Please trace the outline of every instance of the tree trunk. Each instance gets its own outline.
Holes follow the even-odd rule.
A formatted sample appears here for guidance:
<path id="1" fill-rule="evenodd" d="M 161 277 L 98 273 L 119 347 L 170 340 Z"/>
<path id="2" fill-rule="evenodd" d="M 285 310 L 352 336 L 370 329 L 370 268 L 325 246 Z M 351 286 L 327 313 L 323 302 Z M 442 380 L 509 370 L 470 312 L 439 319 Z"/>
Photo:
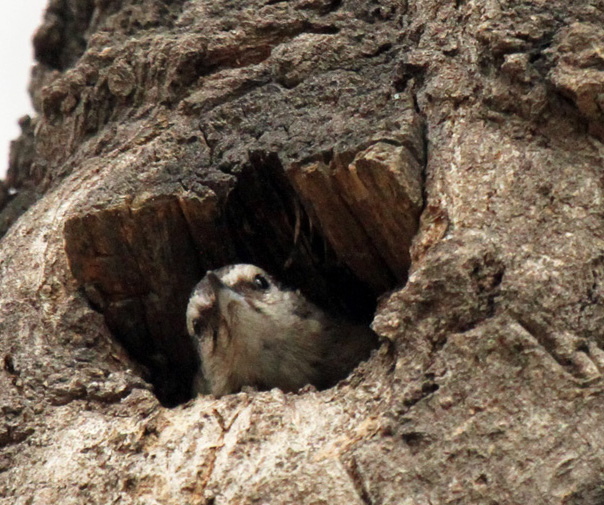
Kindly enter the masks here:
<path id="1" fill-rule="evenodd" d="M 37 60 L 30 89 L 38 115 L 22 119 L 22 136 L 13 143 L 8 178 L 0 189 L 0 339 L 0 504 L 317 504 L 540 504 L 591 505 L 604 503 L 604 145 L 604 5 L 601 1 L 275 0 L 50 0 L 44 22 L 33 39 Z M 309 386 L 297 394 L 247 391 L 221 398 L 191 396 L 191 382 L 199 363 L 185 331 L 185 308 L 191 290 L 207 270 L 238 261 L 258 264 L 327 309 L 370 324 L 386 343 L 336 387 L 320 392 Z"/>

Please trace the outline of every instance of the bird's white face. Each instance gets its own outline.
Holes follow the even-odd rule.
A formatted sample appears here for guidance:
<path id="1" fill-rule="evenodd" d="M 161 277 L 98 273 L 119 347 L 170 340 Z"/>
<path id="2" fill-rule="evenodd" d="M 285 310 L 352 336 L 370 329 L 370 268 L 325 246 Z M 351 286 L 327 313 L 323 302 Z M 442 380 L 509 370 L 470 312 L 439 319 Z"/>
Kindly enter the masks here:
<path id="1" fill-rule="evenodd" d="M 242 374 L 251 373 L 255 366 L 254 361 L 261 358 L 263 336 L 273 334 L 280 330 L 274 327 L 274 311 L 285 303 L 289 304 L 289 292 L 281 289 L 277 282 L 261 269 L 253 265 L 239 264 L 208 272 L 195 289 L 189 303 L 187 310 L 187 326 L 189 334 L 197 344 L 201 358 L 204 375 L 213 386 L 216 377 L 223 377 L 227 374 Z"/>
<path id="2" fill-rule="evenodd" d="M 239 264 L 209 272 L 196 287 L 191 297 L 187 310 L 187 326 L 189 334 L 193 337 L 200 337 L 205 326 L 219 313 L 225 321 L 231 328 L 242 322 L 237 320 L 248 308 L 256 312 L 263 312 L 271 307 L 282 303 L 287 297 L 287 293 L 282 290 L 275 280 L 268 275 L 265 271 L 253 265 Z"/>

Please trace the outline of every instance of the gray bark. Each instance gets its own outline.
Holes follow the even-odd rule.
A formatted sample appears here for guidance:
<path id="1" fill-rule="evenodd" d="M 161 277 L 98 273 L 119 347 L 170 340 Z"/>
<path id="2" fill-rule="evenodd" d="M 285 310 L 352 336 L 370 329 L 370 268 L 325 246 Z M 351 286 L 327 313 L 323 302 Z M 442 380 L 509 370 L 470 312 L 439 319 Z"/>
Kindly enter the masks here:
<path id="1" fill-rule="evenodd" d="M 33 39 L 37 58 L 30 90 L 38 114 L 22 121 L 23 135 L 13 143 L 8 177 L 0 191 L 0 305 L 0 504 L 360 503 L 432 505 L 450 503 L 591 505 L 604 502 L 604 333 L 604 207 L 603 188 L 604 5 L 601 1 L 564 2 L 331 0 L 51 1 L 44 22 Z M 242 261 L 255 263 L 299 288 L 320 305 L 372 322 L 373 329 L 389 342 L 333 389 L 284 394 L 279 390 L 190 398 L 190 381 L 198 365 L 184 332 L 184 309 L 190 290 L 207 269 Z"/>

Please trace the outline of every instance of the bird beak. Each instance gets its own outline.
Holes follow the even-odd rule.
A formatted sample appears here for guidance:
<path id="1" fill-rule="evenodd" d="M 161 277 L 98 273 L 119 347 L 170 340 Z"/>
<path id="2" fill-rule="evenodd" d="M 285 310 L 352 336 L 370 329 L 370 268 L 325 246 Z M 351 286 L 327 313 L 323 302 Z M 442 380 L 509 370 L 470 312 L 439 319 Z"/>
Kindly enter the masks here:
<path id="1" fill-rule="evenodd" d="M 229 308 L 233 305 L 241 305 L 244 301 L 243 297 L 221 281 L 212 271 L 207 273 L 207 277 L 211 287 L 215 295 L 218 307 L 223 316 L 227 316 Z"/>

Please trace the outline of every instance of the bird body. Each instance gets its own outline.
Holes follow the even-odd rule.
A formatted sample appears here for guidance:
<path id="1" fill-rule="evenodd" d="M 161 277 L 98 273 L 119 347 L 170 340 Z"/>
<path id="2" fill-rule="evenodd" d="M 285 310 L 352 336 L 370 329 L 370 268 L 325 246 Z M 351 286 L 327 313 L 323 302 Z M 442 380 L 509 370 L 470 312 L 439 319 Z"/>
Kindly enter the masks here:
<path id="1" fill-rule="evenodd" d="M 331 316 L 307 300 L 300 292 L 283 288 L 277 281 L 260 268 L 253 265 L 237 264 L 208 272 L 193 291 L 187 310 L 187 327 L 201 358 L 201 370 L 194 387 L 197 393 L 209 392 L 217 396 L 233 393 L 245 386 L 267 389 L 277 387 L 286 392 L 296 391 L 309 383 L 319 388 L 329 387 L 346 376 L 360 361 L 367 358 L 378 343 L 377 335 L 368 327 L 353 324 Z"/>

